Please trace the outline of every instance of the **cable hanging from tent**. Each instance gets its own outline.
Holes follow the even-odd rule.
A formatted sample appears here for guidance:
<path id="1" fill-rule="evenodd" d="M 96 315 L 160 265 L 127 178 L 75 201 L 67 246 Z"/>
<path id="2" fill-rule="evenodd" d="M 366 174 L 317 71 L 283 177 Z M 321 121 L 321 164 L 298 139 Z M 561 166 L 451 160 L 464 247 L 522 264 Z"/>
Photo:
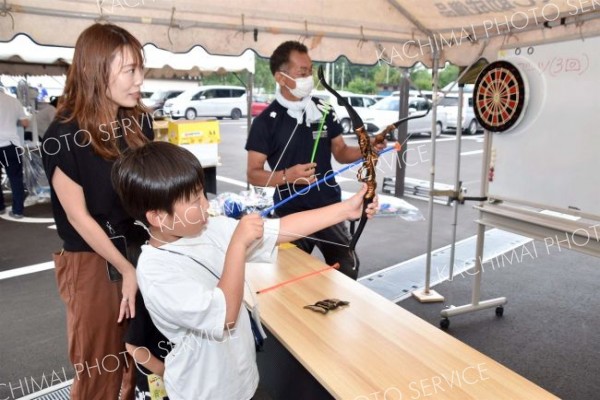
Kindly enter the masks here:
<path id="1" fill-rule="evenodd" d="M 364 34 L 364 29 L 362 25 L 360 27 L 360 33 L 361 37 L 357 43 L 357 47 L 361 49 L 363 48 L 364 43 L 368 42 Z"/>
<path id="2" fill-rule="evenodd" d="M 509 45 L 510 43 L 510 39 L 514 37 L 516 42 L 519 42 L 519 39 L 513 32 L 509 32 L 503 36 L 502 46 Z M 544 31 L 542 28 L 542 33 L 544 33 Z"/>
<path id="3" fill-rule="evenodd" d="M 583 32 L 583 27 L 585 23 L 585 19 L 584 21 L 582 17 L 581 19 L 581 15 L 578 15 L 574 17 L 575 23 L 575 27 L 579 28 L 580 37 L 582 41 L 586 41 L 585 40 Z"/>
<path id="4" fill-rule="evenodd" d="M 169 25 L 167 31 L 167 37 L 170 44 L 171 45 L 173 45 L 173 42 L 170 35 L 171 31 L 172 28 L 176 28 L 181 29 L 181 28 L 182 27 L 175 23 L 174 15 L 176 10 L 176 8 L 175 7 L 172 7 L 170 20 Z"/>
<path id="5" fill-rule="evenodd" d="M 7 4 L 7 0 L 4 0 L 3 5 L 0 9 L 0 17 L 4 17 L 9 16 L 11 20 L 11 30 L 14 31 L 15 25 L 14 18 L 11 12 L 12 8 L 8 5 Z"/>
<path id="6" fill-rule="evenodd" d="M 306 19 L 304 21 L 304 34 L 301 34 L 298 38 L 298 40 L 299 42 L 304 44 L 304 41 L 310 37 L 308 30 L 308 23 Z"/>
<path id="7" fill-rule="evenodd" d="M 107 23 L 109 22 L 109 18 L 108 17 L 104 15 L 104 7 L 103 9 L 104 0 L 98 0 L 97 3 L 100 12 L 100 16 L 99 17 L 94 19 L 95 22 L 97 23 L 101 23 L 105 22 Z"/>
<path id="8" fill-rule="evenodd" d="M 246 39 L 245 38 L 245 34 L 247 31 L 246 27 L 245 26 L 245 14 L 242 13 L 241 16 L 241 29 L 237 31 L 234 35 L 234 37 L 241 33 L 242 35 L 242 40 Z"/>

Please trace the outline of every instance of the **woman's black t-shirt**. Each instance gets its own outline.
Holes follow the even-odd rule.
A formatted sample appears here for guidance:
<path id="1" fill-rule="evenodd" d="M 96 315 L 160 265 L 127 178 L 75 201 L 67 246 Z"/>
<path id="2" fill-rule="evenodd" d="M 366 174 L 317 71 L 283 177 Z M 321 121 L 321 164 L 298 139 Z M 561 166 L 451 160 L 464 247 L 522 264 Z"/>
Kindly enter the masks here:
<path id="1" fill-rule="evenodd" d="M 108 221 L 115 231 L 126 236 L 133 226 L 133 219 L 126 213 L 111 183 L 111 171 L 114 161 L 104 159 L 95 153 L 89 141 L 89 132 L 81 130 L 76 122 L 64 123 L 55 119 L 46 132 L 41 148 L 45 172 L 50 183 L 52 207 L 58 233 L 63 241 L 64 250 L 73 252 L 88 251 L 93 251 L 90 247 L 69 222 L 65 211 L 57 197 L 52 184 L 52 177 L 57 167 L 72 180 L 82 187 L 88 211 L 93 218 L 106 230 L 105 225 Z M 144 134 L 149 140 L 153 139 L 152 121 L 150 115 L 146 115 L 139 121 L 133 121 L 140 125 Z M 124 143 L 123 135 L 133 131 L 130 125 L 122 129 L 112 131 L 111 127 L 105 130 L 107 139 L 109 134 L 113 134 Z"/>

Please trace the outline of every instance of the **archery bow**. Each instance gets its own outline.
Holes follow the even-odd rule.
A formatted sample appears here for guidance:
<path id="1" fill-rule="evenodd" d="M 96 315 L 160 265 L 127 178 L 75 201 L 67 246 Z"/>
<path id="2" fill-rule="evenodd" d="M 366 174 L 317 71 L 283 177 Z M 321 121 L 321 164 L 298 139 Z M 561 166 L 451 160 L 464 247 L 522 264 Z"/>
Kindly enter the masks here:
<path id="1" fill-rule="evenodd" d="M 363 162 L 364 161 L 362 158 L 352 163 L 348 164 L 342 168 L 332 173 L 325 174 L 323 177 L 300 190 L 295 192 L 294 194 L 284 199 L 270 207 L 264 210 L 260 213 L 262 217 L 266 217 L 273 211 L 285 204 L 291 201 L 297 197 L 302 196 L 315 187 L 319 187 L 319 185 L 330 180 L 335 177 Z M 401 147 L 398 142 L 397 145 L 392 147 L 388 147 L 378 153 L 378 156 L 384 155 L 386 153 L 393 150 L 400 151 Z"/>
<path id="2" fill-rule="evenodd" d="M 334 95 L 340 105 L 344 106 L 348 113 L 355 133 L 357 135 L 359 148 L 363 159 L 363 164 L 359 169 L 357 175 L 359 181 L 367 183 L 367 191 L 363 200 L 363 208 L 359 223 L 351 240 L 349 246 L 350 250 L 354 250 L 357 242 L 366 224 L 367 217 L 366 210 L 367 206 L 373 201 L 376 193 L 376 175 L 375 168 L 377 163 L 378 157 L 377 153 L 372 148 L 369 135 L 361 118 L 351 105 L 324 80 L 323 67 L 319 65 L 318 74 L 318 78 L 324 88 Z M 381 142 L 386 138 L 384 137 Z"/>
<path id="3" fill-rule="evenodd" d="M 363 204 L 363 210 L 357 227 L 349 245 L 349 250 L 354 250 L 357 242 L 366 224 L 367 218 L 366 208 L 372 202 L 376 194 L 376 167 L 378 160 L 378 154 L 373 150 L 373 146 L 384 142 L 388 134 L 396 129 L 403 123 L 411 119 L 421 118 L 425 116 L 429 113 L 430 108 L 423 114 L 403 118 L 388 126 L 375 136 L 372 145 L 370 138 L 363 121 L 354 108 L 337 92 L 326 82 L 323 72 L 323 67 L 319 65 L 318 74 L 318 78 L 323 87 L 335 96 L 339 104 L 344 106 L 348 113 L 355 133 L 357 135 L 359 148 L 363 158 L 363 163 L 357 174 L 358 181 L 367 183 L 367 191 L 364 197 Z"/>

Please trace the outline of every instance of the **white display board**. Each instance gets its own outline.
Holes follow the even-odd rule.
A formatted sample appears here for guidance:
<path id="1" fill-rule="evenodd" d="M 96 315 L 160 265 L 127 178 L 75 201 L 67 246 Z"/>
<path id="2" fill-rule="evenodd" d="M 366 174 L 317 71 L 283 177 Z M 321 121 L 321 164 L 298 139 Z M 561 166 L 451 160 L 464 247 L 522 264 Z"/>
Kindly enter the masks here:
<path id="1" fill-rule="evenodd" d="M 499 58 L 514 63 L 524 76 L 528 89 L 525 114 L 520 123 L 508 131 L 492 134 L 491 162 L 494 167 L 493 179 L 489 184 L 488 197 L 538 205 L 567 212 L 575 210 L 600 218 L 600 38 L 596 37 L 535 46 L 509 49 L 500 52 Z"/>

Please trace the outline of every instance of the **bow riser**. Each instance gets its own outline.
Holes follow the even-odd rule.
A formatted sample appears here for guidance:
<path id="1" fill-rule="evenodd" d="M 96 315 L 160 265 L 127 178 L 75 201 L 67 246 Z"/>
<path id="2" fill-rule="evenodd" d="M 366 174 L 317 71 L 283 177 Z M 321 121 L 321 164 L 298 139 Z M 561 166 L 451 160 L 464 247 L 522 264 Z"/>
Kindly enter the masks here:
<path id="1" fill-rule="evenodd" d="M 351 105 L 325 81 L 322 66 L 318 68 L 318 77 L 323 87 L 335 96 L 339 104 L 345 107 L 352 122 L 353 127 L 358 140 L 358 145 L 364 161 L 358 173 L 359 180 L 367 183 L 367 191 L 364 197 L 363 204 L 363 209 L 358 227 L 355 232 L 349 244 L 349 249 L 354 250 L 357 242 L 366 224 L 367 219 L 366 208 L 373 200 L 376 194 L 376 166 L 378 159 L 377 154 L 373 151 L 369 135 L 361 118 Z"/>

